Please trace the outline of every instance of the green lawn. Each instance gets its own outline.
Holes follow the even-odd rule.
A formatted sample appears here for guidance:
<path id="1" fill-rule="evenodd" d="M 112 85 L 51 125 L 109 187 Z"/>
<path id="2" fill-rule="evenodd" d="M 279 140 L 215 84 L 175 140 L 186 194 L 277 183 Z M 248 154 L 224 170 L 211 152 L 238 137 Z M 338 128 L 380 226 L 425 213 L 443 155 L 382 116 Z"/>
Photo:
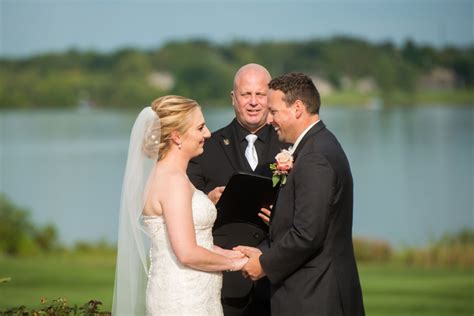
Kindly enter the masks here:
<path id="1" fill-rule="evenodd" d="M 368 315 L 428 315 L 432 316 L 439 315 L 474 315 L 474 269 L 423 268 L 411 267 L 396 265 L 365 265 L 358 265 L 363 289 L 365 307 Z"/>
<path id="2" fill-rule="evenodd" d="M 474 315 L 474 269 L 422 268 L 399 266 L 401 265 L 360 264 L 359 268 L 367 315 L 431 315 Z M 10 259 L 0 258 L 0 277 L 12 277 L 10 282 L 0 284 L 0 311 L 13 306 L 25 305 L 31 308 L 40 307 L 39 301 L 42 297 L 46 297 L 50 300 L 60 297 L 67 298 L 71 305 L 76 304 L 81 305 L 92 299 L 101 300 L 104 304 L 101 310 L 110 310 L 113 287 L 115 257 L 102 256 L 59 256 L 43 258 L 23 259 Z"/>
<path id="3" fill-rule="evenodd" d="M 457 105 L 474 106 L 474 92 L 470 90 L 466 89 L 465 90 L 439 91 L 417 91 L 413 93 L 408 93 L 400 91 L 394 91 L 389 95 L 384 94 L 379 92 L 378 96 L 375 92 L 369 93 L 364 93 L 352 90 L 336 91 L 328 95 L 323 97 L 323 106 L 340 105 L 358 107 L 362 106 L 365 107 L 373 105 L 373 104 L 376 99 L 380 102 L 390 105 L 398 106 L 401 105 L 409 106 L 420 105 L 447 105 L 452 106 Z"/>
<path id="4" fill-rule="evenodd" d="M 70 306 L 76 305 L 82 305 L 92 299 L 96 299 L 103 302 L 101 310 L 110 310 L 112 300 L 114 279 L 115 259 L 114 255 L 99 255 L 95 256 L 89 255 L 85 256 L 71 255 L 21 259 L 10 259 L 0 258 L 0 277 L 11 277 L 11 281 L 6 283 L 0 283 L 0 311 L 13 306 L 25 305 L 30 308 L 39 308 L 41 298 L 46 298 L 51 301 L 60 297 L 67 299 Z"/>

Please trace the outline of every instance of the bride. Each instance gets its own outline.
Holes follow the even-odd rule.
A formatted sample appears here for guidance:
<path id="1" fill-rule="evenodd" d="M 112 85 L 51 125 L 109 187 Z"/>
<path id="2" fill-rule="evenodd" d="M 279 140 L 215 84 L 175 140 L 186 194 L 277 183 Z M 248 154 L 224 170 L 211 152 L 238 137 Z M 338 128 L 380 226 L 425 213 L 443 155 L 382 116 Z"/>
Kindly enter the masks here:
<path id="1" fill-rule="evenodd" d="M 199 105 L 193 100 L 178 96 L 165 96 L 153 101 L 152 106 L 142 110 L 133 126 L 121 198 L 117 260 L 113 306 L 113 315 L 150 315 L 223 315 L 220 297 L 222 282 L 221 270 L 240 270 L 248 259 L 240 252 L 222 249 L 213 245 L 212 228 L 216 215 L 216 208 L 203 192 L 196 190 L 187 177 L 186 171 L 189 160 L 202 153 L 205 139 L 210 137 L 210 133 L 206 125 Z"/>

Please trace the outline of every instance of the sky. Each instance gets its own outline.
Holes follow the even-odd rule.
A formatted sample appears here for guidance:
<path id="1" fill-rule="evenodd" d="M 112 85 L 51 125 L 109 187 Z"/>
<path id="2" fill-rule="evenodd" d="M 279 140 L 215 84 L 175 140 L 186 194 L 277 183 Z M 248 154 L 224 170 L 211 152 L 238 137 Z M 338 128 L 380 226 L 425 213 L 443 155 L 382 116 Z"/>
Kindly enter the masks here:
<path id="1" fill-rule="evenodd" d="M 400 46 L 409 38 L 417 43 L 436 47 L 455 46 L 459 47 L 474 46 L 474 30 L 473 26 L 474 0 L 292 0 L 216 0 L 212 1 L 190 0 L 0 0 L 0 57 L 18 58 L 51 52 L 62 52 L 70 49 L 91 50 L 107 53 L 126 47 L 145 49 L 154 49 L 171 40 L 184 40 L 192 38 L 206 39 L 219 43 L 226 43 L 236 40 L 248 40 L 254 42 L 262 40 L 289 40 L 324 39 L 340 35 L 351 36 L 377 43 L 388 41 Z"/>

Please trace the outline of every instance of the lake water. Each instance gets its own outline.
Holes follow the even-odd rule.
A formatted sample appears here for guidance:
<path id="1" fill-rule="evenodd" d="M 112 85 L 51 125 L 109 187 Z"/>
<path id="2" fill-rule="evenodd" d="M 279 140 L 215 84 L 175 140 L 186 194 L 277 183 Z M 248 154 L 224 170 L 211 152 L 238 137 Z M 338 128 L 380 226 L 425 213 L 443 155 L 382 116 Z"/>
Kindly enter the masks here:
<path id="1" fill-rule="evenodd" d="M 321 115 L 329 129 L 336 135 L 343 146 L 350 161 L 355 183 L 354 235 L 387 240 L 394 246 L 423 245 L 447 232 L 455 232 L 465 227 L 474 228 L 473 207 L 473 157 L 474 107 L 433 106 L 376 110 L 345 108 L 323 108 Z M 97 240 L 102 238 L 111 242 L 116 242 L 119 199 L 130 130 L 137 113 L 124 113 L 108 111 L 92 111 L 88 112 L 62 111 L 22 112 L 0 112 L 0 192 L 4 193 L 16 204 L 30 210 L 34 221 L 40 224 L 51 222 L 58 227 L 61 240 L 69 245 L 78 240 Z M 207 109 L 205 115 L 210 129 L 214 130 L 230 121 L 233 115 L 231 110 Z"/>

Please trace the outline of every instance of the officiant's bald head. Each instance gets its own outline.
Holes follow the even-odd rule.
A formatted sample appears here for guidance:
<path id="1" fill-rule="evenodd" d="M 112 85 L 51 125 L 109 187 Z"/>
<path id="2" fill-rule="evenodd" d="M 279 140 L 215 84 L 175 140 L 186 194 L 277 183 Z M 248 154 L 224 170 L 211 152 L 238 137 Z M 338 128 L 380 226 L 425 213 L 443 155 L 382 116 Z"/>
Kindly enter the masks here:
<path id="1" fill-rule="evenodd" d="M 256 76 L 261 76 L 266 78 L 267 82 L 267 83 L 271 81 L 271 76 L 269 72 L 266 68 L 259 64 L 253 63 L 249 63 L 239 68 L 234 77 L 233 89 L 235 89 L 238 84 L 239 80 L 241 76 L 247 76 L 251 75 Z"/>
<path id="2" fill-rule="evenodd" d="M 271 79 L 271 75 L 266 68 L 258 64 L 251 63 L 243 66 L 237 71 L 234 77 L 233 89 L 231 92 L 231 98 L 237 121 L 250 132 L 254 133 L 266 124 L 266 120 L 268 113 L 268 103 L 267 99 L 268 85 Z"/>

